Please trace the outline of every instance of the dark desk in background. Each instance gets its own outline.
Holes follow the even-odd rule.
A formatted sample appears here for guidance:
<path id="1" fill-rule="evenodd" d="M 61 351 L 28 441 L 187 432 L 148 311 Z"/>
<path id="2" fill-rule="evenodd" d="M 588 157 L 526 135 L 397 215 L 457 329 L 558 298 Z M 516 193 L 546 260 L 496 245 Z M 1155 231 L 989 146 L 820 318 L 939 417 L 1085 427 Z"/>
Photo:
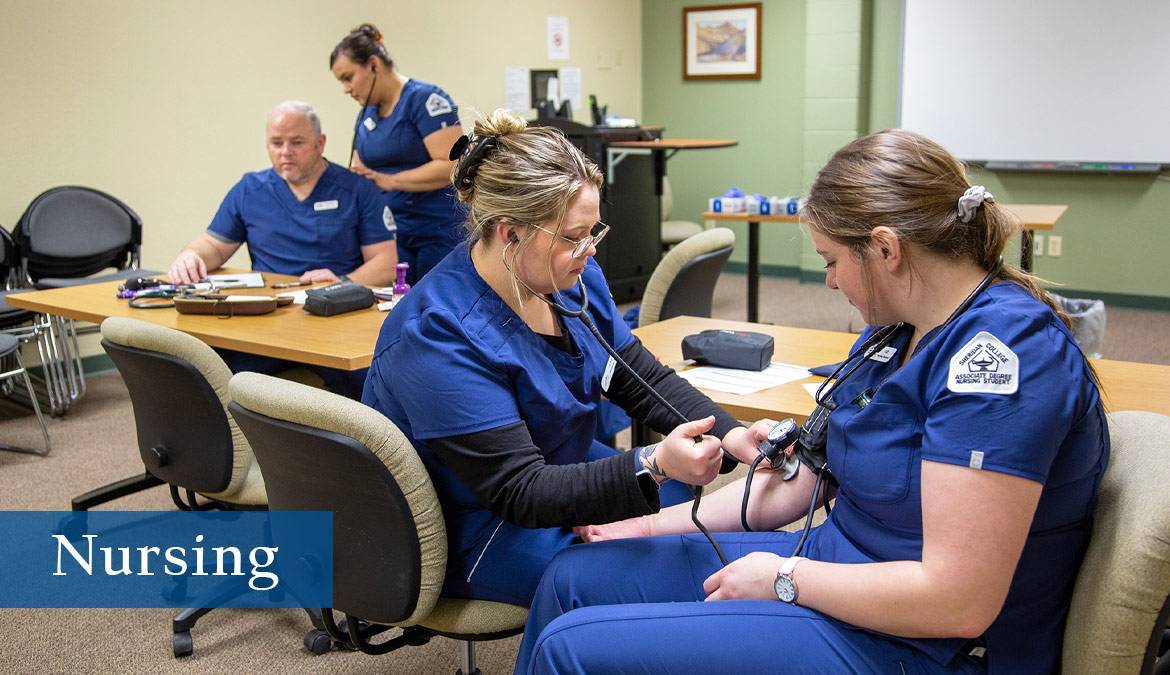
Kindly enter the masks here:
<path id="1" fill-rule="evenodd" d="M 533 121 L 532 125 L 551 126 L 564 132 L 567 138 L 598 166 L 607 177 L 601 193 L 600 218 L 612 228 L 598 248 L 594 257 L 606 275 L 614 301 L 621 303 L 639 299 L 661 255 L 660 230 L 660 203 L 656 196 L 661 191 L 657 184 L 657 173 L 652 156 L 632 157 L 615 166 L 610 167 L 608 149 L 613 142 L 649 140 L 661 131 L 641 128 L 595 127 L 560 118 L 547 118 Z"/>
<path id="2" fill-rule="evenodd" d="M 597 164 L 606 177 L 601 197 L 601 220 L 611 226 L 610 233 L 598 248 L 595 258 L 604 271 L 615 302 L 622 303 L 640 299 L 648 281 L 662 256 L 661 223 L 661 198 L 667 160 L 680 150 L 735 146 L 734 140 L 682 139 L 662 139 L 660 127 L 614 127 L 588 126 L 566 119 L 550 118 L 537 120 L 531 124 L 552 126 L 563 131 L 568 139 Z"/>

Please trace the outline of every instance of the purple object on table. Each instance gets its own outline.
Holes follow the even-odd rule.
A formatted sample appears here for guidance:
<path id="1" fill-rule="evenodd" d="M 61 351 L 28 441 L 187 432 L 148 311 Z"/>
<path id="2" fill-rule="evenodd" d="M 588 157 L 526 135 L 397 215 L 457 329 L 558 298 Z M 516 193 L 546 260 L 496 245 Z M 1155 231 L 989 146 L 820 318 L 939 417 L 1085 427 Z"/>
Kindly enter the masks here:
<path id="1" fill-rule="evenodd" d="M 396 264 L 396 281 L 393 287 L 393 295 L 398 296 L 406 294 L 411 288 L 410 284 L 406 283 L 406 275 L 409 268 L 409 263 L 404 262 Z"/>

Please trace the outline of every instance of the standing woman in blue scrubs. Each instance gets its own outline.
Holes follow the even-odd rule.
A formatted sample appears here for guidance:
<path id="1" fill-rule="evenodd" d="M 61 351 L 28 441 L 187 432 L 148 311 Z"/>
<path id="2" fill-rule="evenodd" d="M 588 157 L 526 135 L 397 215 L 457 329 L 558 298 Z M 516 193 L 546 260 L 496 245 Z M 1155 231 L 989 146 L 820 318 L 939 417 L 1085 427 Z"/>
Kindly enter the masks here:
<path id="1" fill-rule="evenodd" d="M 430 473 L 441 501 L 448 534 L 448 558 L 443 595 L 527 605 L 551 556 L 577 540 L 571 527 L 647 514 L 691 498 L 683 483 L 700 486 L 711 481 L 724 463 L 721 447 L 742 460 L 755 454 L 754 435 L 647 352 L 621 319 L 593 253 L 608 227 L 598 221 L 602 173 L 555 128 L 527 128 L 524 119 L 501 110 L 479 122 L 455 173 L 460 199 L 468 205 L 469 240 L 441 262 L 391 311 L 379 335 L 362 401 L 385 414 L 410 438 Z M 660 443 L 623 454 L 592 439 L 599 400 L 604 396 L 667 437 Z M 581 319 L 555 311 L 551 303 L 577 313 L 588 296 L 584 317 L 633 369 L 691 422 L 682 424 L 650 396 L 604 349 Z"/>
<path id="2" fill-rule="evenodd" d="M 410 264 L 407 281 L 413 285 L 460 242 L 463 216 L 450 181 L 453 163 L 447 158 L 451 147 L 462 134 L 457 107 L 449 95 L 437 86 L 410 78 L 398 72 L 383 43 L 381 33 L 372 24 L 362 24 L 339 42 L 330 55 L 330 68 L 346 93 L 362 105 L 356 123 L 351 169 L 373 182 L 388 195 L 397 226 L 399 260 Z"/>
<path id="3" fill-rule="evenodd" d="M 732 562 L 723 569 L 705 541 L 694 535 L 627 537 L 692 531 L 684 506 L 623 523 L 580 530 L 593 543 L 564 550 L 549 566 L 535 597 L 516 671 L 522 673 L 579 672 L 677 672 L 718 669 L 725 672 L 1055 672 L 1074 580 L 1090 535 L 1097 489 L 1108 460 L 1107 427 L 1094 373 L 1068 330 L 1066 319 L 1030 275 L 1001 265 L 1001 254 L 1016 229 L 983 187 L 969 185 L 963 165 L 937 144 L 909 131 L 886 131 L 856 140 L 837 152 L 816 177 L 803 213 L 832 288 L 840 290 L 887 339 L 883 348 L 868 328 L 836 382 L 822 399 L 832 405 L 826 446 L 829 468 L 839 483 L 832 513 L 809 536 L 799 557 L 792 557 L 800 533 L 770 531 L 800 518 L 814 491 L 812 470 L 805 466 L 791 483 L 767 472 L 754 480 L 748 521 L 757 532 L 716 535 Z M 739 530 L 742 482 L 712 494 L 702 503 L 702 521 L 712 529 Z"/>

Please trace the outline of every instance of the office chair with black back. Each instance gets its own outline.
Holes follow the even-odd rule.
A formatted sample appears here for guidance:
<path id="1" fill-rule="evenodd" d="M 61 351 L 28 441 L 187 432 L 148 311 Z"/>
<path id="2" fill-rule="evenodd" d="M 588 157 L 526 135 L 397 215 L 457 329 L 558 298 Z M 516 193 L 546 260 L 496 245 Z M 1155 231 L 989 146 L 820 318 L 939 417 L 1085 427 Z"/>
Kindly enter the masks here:
<path id="1" fill-rule="evenodd" d="M 336 394 L 260 374 L 243 372 L 231 378 L 229 409 L 247 437 L 264 472 L 272 510 L 333 511 L 333 608 L 322 609 L 326 631 L 312 630 L 305 638 L 306 647 L 317 653 L 328 649 L 330 640 L 347 643 L 366 653 L 379 654 L 410 645 L 422 645 L 437 635 L 464 641 L 461 672 L 467 675 L 477 672 L 473 642 L 502 638 L 522 632 L 528 608 L 501 603 L 440 597 L 446 567 L 447 541 L 442 510 L 428 473 L 410 442 L 390 420 L 369 407 Z M 393 627 L 402 628 L 402 634 L 376 644 L 370 638 Z M 344 629 L 333 620 L 333 609 L 345 613 Z"/>
<path id="2" fill-rule="evenodd" d="M 639 318 L 639 327 L 680 315 L 710 317 L 715 286 L 725 264 L 734 248 L 735 236 L 732 230 L 725 228 L 712 228 L 691 236 L 680 242 L 666 254 L 654 270 L 643 295 Z"/>
<path id="3" fill-rule="evenodd" d="M 157 272 L 138 270 L 142 233 L 142 220 L 132 209 L 113 196 L 91 188 L 76 186 L 59 186 L 43 192 L 32 201 L 16 225 L 13 235 L 22 253 L 22 276 L 24 283 L 33 285 L 39 290 L 136 277 Z M 74 321 L 51 315 L 48 321 L 54 376 L 48 388 L 51 412 L 55 415 L 64 414 L 85 391 L 85 382 Z M 111 267 L 114 273 L 92 276 Z"/>
<path id="4" fill-rule="evenodd" d="M 676 244 L 659 262 L 647 283 L 638 315 L 638 326 L 645 326 L 655 322 L 683 315 L 710 317 L 715 286 L 725 264 L 734 248 L 735 236 L 733 231 L 726 228 L 712 228 L 695 234 Z M 656 435 L 636 420 L 630 420 L 633 444 L 637 446 L 651 443 Z M 617 429 L 625 428 L 626 420 L 624 413 L 613 419 L 613 408 L 608 408 L 606 434 Z M 613 405 L 603 401 L 602 406 Z"/>
<path id="5" fill-rule="evenodd" d="M 84 511 L 98 505 L 155 486 L 167 484 L 173 501 L 180 510 L 232 509 L 237 510 L 263 510 L 268 506 L 263 477 L 247 442 L 226 410 L 230 369 L 211 348 L 194 337 L 169 328 L 129 318 L 110 317 L 101 324 L 102 345 L 125 381 L 134 413 L 139 454 L 144 466 L 144 473 L 105 486 L 74 498 L 71 505 L 74 511 Z M 171 622 L 175 657 L 189 655 L 193 649 L 190 632 L 197 621 L 213 607 L 249 589 L 233 579 L 211 592 L 218 602 L 195 597 L 192 608 L 181 611 Z"/>

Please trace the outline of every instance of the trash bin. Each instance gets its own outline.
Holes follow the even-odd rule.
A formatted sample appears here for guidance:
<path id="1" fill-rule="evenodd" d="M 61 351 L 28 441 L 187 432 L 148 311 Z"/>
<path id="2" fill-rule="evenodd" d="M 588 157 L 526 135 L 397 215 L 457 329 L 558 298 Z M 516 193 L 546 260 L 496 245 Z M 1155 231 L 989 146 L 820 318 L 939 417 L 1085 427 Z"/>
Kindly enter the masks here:
<path id="1" fill-rule="evenodd" d="M 1050 292 L 1049 294 L 1054 300 L 1070 317 L 1072 324 L 1072 332 L 1086 357 L 1101 358 L 1106 326 L 1106 312 L 1104 302 L 1100 300 L 1069 298 Z"/>

